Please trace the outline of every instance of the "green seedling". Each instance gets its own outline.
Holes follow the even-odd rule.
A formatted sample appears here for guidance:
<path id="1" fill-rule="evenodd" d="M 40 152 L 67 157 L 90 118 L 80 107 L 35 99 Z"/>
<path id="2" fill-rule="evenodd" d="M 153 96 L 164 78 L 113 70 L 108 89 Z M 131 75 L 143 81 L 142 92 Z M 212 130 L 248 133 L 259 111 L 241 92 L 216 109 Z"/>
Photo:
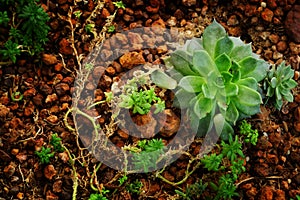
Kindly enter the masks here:
<path id="1" fill-rule="evenodd" d="M 109 26 L 107 32 L 110 33 L 114 32 L 115 31 L 115 27 L 116 26 L 113 25 Z"/>
<path id="2" fill-rule="evenodd" d="M 51 152 L 51 149 L 49 148 L 42 147 L 40 151 L 35 151 L 35 153 L 39 158 L 39 160 L 41 164 L 48 164 L 50 162 L 50 158 L 54 156 L 54 152 Z"/>
<path id="3" fill-rule="evenodd" d="M 16 63 L 17 56 L 20 55 L 21 52 L 19 48 L 20 48 L 18 44 L 13 42 L 10 40 L 8 40 L 5 44 L 5 46 L 4 44 L 5 49 L 0 49 L 0 54 L 2 54 L 4 60 L 10 59 L 13 63 Z"/>
<path id="4" fill-rule="evenodd" d="M 7 11 L 3 11 L 5 12 L 0 12 L 0 25 L 2 25 L 7 26 L 9 21 L 10 21 L 10 20 L 8 16 Z"/>
<path id="5" fill-rule="evenodd" d="M 56 152 L 64 152 L 65 149 L 64 148 L 62 145 L 61 141 L 62 139 L 57 136 L 59 135 L 55 134 L 52 134 L 51 138 L 50 143 L 53 147 Z"/>
<path id="6" fill-rule="evenodd" d="M 23 94 L 22 94 L 19 92 L 15 92 L 11 94 L 11 99 L 16 102 L 19 101 L 23 100 Z"/>
<path id="7" fill-rule="evenodd" d="M 256 130 L 252 129 L 251 123 L 250 125 L 246 120 L 243 120 L 240 125 L 239 127 L 241 135 L 245 136 L 244 140 L 246 143 L 250 143 L 254 145 L 256 145 L 258 138 L 258 130 L 254 129 Z"/>
<path id="8" fill-rule="evenodd" d="M 113 2 L 113 3 L 116 7 L 120 9 L 124 9 L 125 11 L 125 4 L 121 1 L 117 1 L 119 2 Z"/>
<path id="9" fill-rule="evenodd" d="M 135 180 L 135 181 L 127 185 L 126 184 L 126 189 L 129 193 L 134 194 L 140 194 L 142 186 L 143 186 L 142 182 L 138 180 Z"/>
<path id="10" fill-rule="evenodd" d="M 175 192 L 181 196 L 184 200 L 188 200 L 201 199 L 201 195 L 205 190 L 208 185 L 208 183 L 203 184 L 202 181 L 202 180 L 199 181 L 191 185 L 187 186 L 186 190 L 187 191 L 183 192 L 179 190 L 175 190 Z"/>
<path id="11" fill-rule="evenodd" d="M 82 12 L 78 10 L 79 11 L 75 11 L 74 13 L 75 17 L 79 19 L 82 14 Z"/>

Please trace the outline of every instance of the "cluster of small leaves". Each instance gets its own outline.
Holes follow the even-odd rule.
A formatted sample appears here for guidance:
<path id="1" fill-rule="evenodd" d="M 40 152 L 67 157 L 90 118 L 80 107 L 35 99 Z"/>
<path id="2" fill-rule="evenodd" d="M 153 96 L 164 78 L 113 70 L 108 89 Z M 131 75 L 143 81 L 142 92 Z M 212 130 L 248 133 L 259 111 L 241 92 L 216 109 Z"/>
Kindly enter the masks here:
<path id="1" fill-rule="evenodd" d="M 39 158 L 40 163 L 43 164 L 48 164 L 50 162 L 50 158 L 54 156 L 54 152 L 51 151 L 51 148 L 47 147 L 48 148 L 42 147 L 40 151 L 35 151 L 35 153 Z"/>
<path id="2" fill-rule="evenodd" d="M 242 145 L 239 141 L 238 137 L 236 134 L 234 141 L 231 135 L 229 138 L 228 144 L 221 140 L 221 147 L 222 151 L 219 155 L 215 154 L 207 155 L 202 158 L 201 161 L 204 165 L 204 168 L 206 168 L 210 171 L 218 171 L 223 170 L 230 171 L 230 173 L 225 174 L 221 176 L 217 183 L 210 182 L 211 187 L 216 191 L 216 195 L 213 199 L 230 199 L 235 196 L 238 196 L 238 193 L 234 190 L 236 190 L 234 183 L 237 179 L 239 174 L 245 171 L 244 162 L 244 155 L 242 151 Z M 222 165 L 229 162 L 229 166 Z M 227 159 L 228 162 L 224 162 L 224 159 Z"/>
<path id="3" fill-rule="evenodd" d="M 285 62 L 282 62 L 276 69 L 274 64 L 271 70 L 269 71 L 266 79 L 264 83 L 264 86 L 268 93 L 265 95 L 275 101 L 275 107 L 279 110 L 280 110 L 283 104 L 284 99 L 285 100 L 289 102 L 293 102 L 293 96 L 291 92 L 291 89 L 295 88 L 298 84 L 297 83 L 293 78 L 294 74 L 294 70 L 291 69 L 291 66 L 285 66 Z"/>
<path id="4" fill-rule="evenodd" d="M 142 186 L 143 186 L 142 182 L 138 180 L 135 180 L 135 181 L 131 183 L 126 185 L 126 187 L 125 187 L 128 192 L 132 194 L 140 194 Z"/>
<path id="5" fill-rule="evenodd" d="M 103 187 L 101 191 L 99 192 L 101 193 L 94 193 L 90 194 L 90 196 L 88 200 L 108 200 L 105 196 L 105 194 L 110 192 L 111 191 L 107 190 Z"/>
<path id="6" fill-rule="evenodd" d="M 40 151 L 35 151 L 35 153 L 39 158 L 40 163 L 43 164 L 48 164 L 50 162 L 50 158 L 54 156 L 55 152 L 64 152 L 65 149 L 64 148 L 62 145 L 61 140 L 56 133 L 54 134 L 52 134 L 51 137 L 50 144 L 52 145 L 54 152 L 50 147 L 44 148 L 46 147 L 42 147 Z"/>
<path id="7" fill-rule="evenodd" d="M 0 10 L 0 24 L 9 29 L 9 34 L 4 36 L 5 40 L 2 41 L 4 45 L 0 47 L 0 56 L 1 54 L 4 61 L 10 60 L 15 63 L 16 61 L 16 57 L 20 55 L 22 51 L 27 52 L 31 55 L 35 55 L 43 51 L 43 45 L 48 41 L 47 36 L 50 29 L 48 25 L 46 24 L 50 18 L 49 18 L 48 14 L 44 11 L 42 7 L 36 4 L 35 0 L 18 0 L 16 1 L 0 0 L 0 5 L 4 5 Z M 2 12 L 1 9 L 6 9 Z"/>
<path id="8" fill-rule="evenodd" d="M 50 143 L 53 147 L 56 152 L 64 152 L 65 149 L 64 148 L 62 145 L 61 141 L 62 139 L 58 137 L 57 133 L 53 134 L 52 134 L 51 138 Z"/>
<path id="9" fill-rule="evenodd" d="M 129 178 L 125 175 L 124 175 L 118 179 L 119 183 L 120 186 L 124 184 L 128 179 Z"/>
<path id="10" fill-rule="evenodd" d="M 228 36 L 224 28 L 214 20 L 213 23 L 205 29 L 201 38 L 194 38 L 187 41 L 183 47 L 178 49 L 171 54 L 169 58 L 165 60 L 166 65 L 170 68 L 168 72 L 173 77 L 163 82 L 158 79 L 155 83 L 160 86 L 169 89 L 169 84 L 175 80 L 178 83 L 175 95 L 178 101 L 177 106 L 187 109 L 190 118 L 191 126 L 198 134 L 198 136 L 203 136 L 213 128 L 224 139 L 228 140 L 228 135 L 234 132 L 232 127 L 239 120 L 257 113 L 260 111 L 260 105 L 262 102 L 262 98 L 259 92 L 259 82 L 265 78 L 269 65 L 252 52 L 251 44 L 246 44 L 239 38 Z"/>
<path id="11" fill-rule="evenodd" d="M 191 185 L 187 186 L 186 190 L 187 191 L 183 192 L 179 190 L 176 190 L 174 191 L 182 197 L 182 199 L 187 200 L 201 199 L 201 194 L 204 192 L 208 185 L 208 183 L 203 184 L 202 180 L 199 180 L 199 181 Z"/>
<path id="12" fill-rule="evenodd" d="M 132 91 L 132 93 L 128 94 L 123 94 L 120 96 L 122 100 L 122 102 L 118 105 L 122 108 L 132 109 L 133 113 L 134 114 L 138 113 L 142 115 L 149 113 L 150 110 L 153 103 L 156 108 L 154 112 L 154 114 L 161 112 L 165 109 L 165 105 L 164 101 L 160 98 L 156 96 L 154 89 L 155 88 L 150 88 L 149 90 L 145 90 L 141 89 L 138 91 Z"/>
<path id="13" fill-rule="evenodd" d="M 150 168 L 154 168 L 156 167 L 156 163 L 158 159 L 163 153 L 164 148 L 164 144 L 162 140 L 160 139 L 153 139 L 151 140 L 142 140 L 138 142 L 138 148 L 133 155 L 133 163 L 136 169 L 143 169 L 146 173 Z"/>
<path id="14" fill-rule="evenodd" d="M 243 120 L 239 126 L 240 132 L 241 135 L 245 136 L 244 140 L 246 143 L 250 143 L 254 145 L 256 145 L 258 138 L 258 130 L 256 129 L 252 129 L 252 125 L 245 120 Z"/>
<path id="15" fill-rule="evenodd" d="M 113 4 L 118 8 L 126 10 L 125 9 L 125 4 L 121 1 L 117 1 L 119 2 L 113 2 Z"/>

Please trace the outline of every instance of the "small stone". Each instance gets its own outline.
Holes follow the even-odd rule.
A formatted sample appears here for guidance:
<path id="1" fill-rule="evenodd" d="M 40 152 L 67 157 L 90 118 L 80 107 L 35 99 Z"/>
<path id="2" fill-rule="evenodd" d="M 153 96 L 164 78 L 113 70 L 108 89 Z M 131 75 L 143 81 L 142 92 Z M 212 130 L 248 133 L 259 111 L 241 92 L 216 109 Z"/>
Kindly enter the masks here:
<path id="1" fill-rule="evenodd" d="M 171 109 L 165 109 L 164 111 L 164 115 L 166 116 L 165 122 L 164 120 L 161 130 L 160 128 L 160 134 L 164 137 L 170 137 L 178 131 L 180 124 L 180 120 L 176 115 Z"/>
<path id="2" fill-rule="evenodd" d="M 59 84 L 55 85 L 55 89 L 58 96 L 62 96 L 62 95 L 66 94 L 66 92 L 70 90 L 70 88 L 68 84 L 64 83 L 57 83 Z"/>
<path id="3" fill-rule="evenodd" d="M 46 103 L 51 103 L 58 100 L 57 94 L 55 93 L 54 93 L 50 95 L 47 95 L 45 102 Z"/>
<path id="4" fill-rule="evenodd" d="M 299 55 L 300 53 L 300 42 L 299 44 L 293 43 L 295 42 L 290 42 L 289 45 L 290 49 L 292 53 L 292 54 Z"/>
<path id="5" fill-rule="evenodd" d="M 263 188 L 262 186 L 261 192 L 260 199 L 267 200 L 272 200 L 273 198 L 273 194 L 274 190 L 273 187 L 268 186 L 264 186 Z"/>
<path id="6" fill-rule="evenodd" d="M 232 26 L 238 25 L 239 23 L 239 22 L 236 15 L 231 15 L 227 21 L 227 25 Z"/>
<path id="7" fill-rule="evenodd" d="M 36 95 L 36 89 L 35 88 L 31 88 L 27 90 L 23 93 L 24 98 L 32 97 Z"/>
<path id="8" fill-rule="evenodd" d="M 48 190 L 46 194 L 46 200 L 59 200 L 59 197 L 53 193 L 49 190 Z"/>
<path id="9" fill-rule="evenodd" d="M 273 59 L 275 60 L 279 60 L 277 59 L 283 58 L 283 54 L 280 53 L 276 51 L 276 52 L 273 53 Z"/>
<path id="10" fill-rule="evenodd" d="M 279 36 L 275 34 L 271 34 L 271 36 L 270 34 L 268 38 L 273 44 L 277 44 L 279 40 Z"/>
<path id="11" fill-rule="evenodd" d="M 284 41 L 279 41 L 276 46 L 277 50 L 280 52 L 284 52 L 287 48 L 287 43 Z"/>
<path id="12" fill-rule="evenodd" d="M 294 41 L 298 43 L 300 43 L 300 30 L 299 32 L 300 26 L 300 5 L 294 5 L 294 6 L 289 12 L 285 20 L 285 25 L 287 33 L 291 38 Z"/>
<path id="13" fill-rule="evenodd" d="M 55 115 L 51 115 L 46 118 L 47 120 L 48 121 L 53 124 L 57 123 L 58 121 L 58 117 Z"/>
<path id="14" fill-rule="evenodd" d="M 3 118 L 4 119 L 8 114 L 10 110 L 10 108 L 9 108 L 4 105 L 0 103 L 0 118 Z"/>
<path id="15" fill-rule="evenodd" d="M 65 163 L 67 163 L 69 161 L 69 157 L 67 153 L 68 152 L 61 152 L 63 153 L 59 153 L 58 155 L 61 160 Z"/>
<path id="16" fill-rule="evenodd" d="M 120 63 L 124 68 L 131 69 L 135 66 L 138 65 L 143 64 L 147 63 L 146 62 L 143 57 L 142 52 L 136 53 L 138 52 L 130 52 L 126 53 L 122 56 L 120 58 Z"/>
<path id="17" fill-rule="evenodd" d="M 47 165 L 44 170 L 44 175 L 47 179 L 52 180 L 52 179 L 57 173 L 57 171 L 55 169 L 53 165 Z"/>
<path id="18" fill-rule="evenodd" d="M 13 162 L 10 162 L 10 164 L 4 168 L 3 172 L 4 172 L 6 176 L 10 177 L 11 176 L 15 173 L 17 165 Z"/>
<path id="19" fill-rule="evenodd" d="M 271 10 L 267 8 L 265 9 L 264 10 L 261 14 L 261 18 L 262 17 L 264 21 L 268 22 L 272 22 L 273 16 L 274 14 L 272 10 L 271 12 Z"/>
<path id="20" fill-rule="evenodd" d="M 183 5 L 188 7 L 196 5 L 197 1 L 195 0 L 182 0 L 182 3 Z"/>
<path id="21" fill-rule="evenodd" d="M 57 180 L 59 181 L 55 181 L 53 184 L 53 192 L 57 193 L 61 193 L 62 191 L 62 182 L 63 184 L 62 180 Z"/>
<path id="22" fill-rule="evenodd" d="M 54 55 L 50 54 L 43 54 L 42 57 L 42 61 L 47 65 L 53 65 L 57 64 L 58 60 L 57 59 Z"/>
<path id="23" fill-rule="evenodd" d="M 276 0 L 267 0 L 267 6 L 272 9 L 276 9 L 277 7 Z"/>
<path id="24" fill-rule="evenodd" d="M 19 199 L 23 199 L 24 197 L 24 193 L 20 192 L 17 194 L 17 198 Z"/>
<path id="25" fill-rule="evenodd" d="M 35 105 L 40 106 L 43 104 L 43 95 L 39 94 L 38 94 L 32 98 L 34 99 L 32 100 Z"/>
<path id="26" fill-rule="evenodd" d="M 70 43 L 69 42 L 66 38 L 63 38 L 59 43 L 59 48 L 60 46 L 59 51 L 63 54 L 68 55 L 72 55 L 73 53 L 73 48 L 72 48 Z"/>

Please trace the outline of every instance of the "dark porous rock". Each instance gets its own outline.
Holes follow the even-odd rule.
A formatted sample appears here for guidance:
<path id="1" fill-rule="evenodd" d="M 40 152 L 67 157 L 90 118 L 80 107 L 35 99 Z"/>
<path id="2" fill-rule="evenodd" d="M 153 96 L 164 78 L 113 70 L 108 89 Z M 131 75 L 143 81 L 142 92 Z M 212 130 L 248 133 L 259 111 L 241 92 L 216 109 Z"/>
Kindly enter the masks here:
<path id="1" fill-rule="evenodd" d="M 300 31 L 299 33 L 300 25 L 300 5 L 295 5 L 289 12 L 287 16 L 285 21 L 285 25 L 287 33 L 294 42 L 300 43 Z"/>

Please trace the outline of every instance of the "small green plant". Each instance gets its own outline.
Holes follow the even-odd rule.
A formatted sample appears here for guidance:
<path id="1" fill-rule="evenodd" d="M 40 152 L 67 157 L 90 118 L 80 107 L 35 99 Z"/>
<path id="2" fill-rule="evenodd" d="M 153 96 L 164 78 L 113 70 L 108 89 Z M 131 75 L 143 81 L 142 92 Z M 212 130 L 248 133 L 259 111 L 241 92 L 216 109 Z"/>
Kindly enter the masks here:
<path id="1" fill-rule="evenodd" d="M 82 12 L 78 10 L 79 11 L 75 11 L 74 13 L 75 17 L 79 19 L 82 14 Z"/>
<path id="2" fill-rule="evenodd" d="M 114 32 L 115 31 L 115 27 L 116 26 L 113 25 L 109 26 L 107 32 L 110 33 Z"/>
<path id="3" fill-rule="evenodd" d="M 176 101 L 180 103 L 174 104 L 183 108 L 187 108 L 188 114 L 190 118 L 191 126 L 198 134 L 198 136 L 203 136 L 209 131 L 214 128 L 221 138 L 227 140 L 229 135 L 234 133 L 232 126 L 239 120 L 257 113 L 260 111 L 260 105 L 262 102 L 262 98 L 259 92 L 259 82 L 265 78 L 269 65 L 263 60 L 253 53 L 250 44 L 246 44 L 238 38 L 228 36 L 224 28 L 215 21 L 204 30 L 202 38 L 195 38 L 187 41 L 185 45 L 174 52 L 164 61 L 169 68 L 169 73 L 173 75 L 167 79 L 171 81 L 156 79 L 155 83 L 160 86 L 169 89 L 166 82 L 177 81 Z"/>
<path id="4" fill-rule="evenodd" d="M 7 26 L 9 21 L 10 21 L 10 20 L 8 16 L 7 11 L 3 11 L 5 12 L 0 12 L 0 25 L 2 25 Z"/>
<path id="5" fill-rule="evenodd" d="M 118 179 L 119 183 L 120 186 L 124 184 L 128 179 L 129 178 L 125 175 L 122 176 L 122 177 Z"/>
<path id="6" fill-rule="evenodd" d="M 42 147 L 40 151 L 35 151 L 35 153 L 39 158 L 39 160 L 41 164 L 48 164 L 50 162 L 50 158 L 54 156 L 54 152 L 51 152 L 51 149 L 49 148 Z"/>
<path id="7" fill-rule="evenodd" d="M 23 94 L 22 94 L 19 92 L 15 92 L 11 94 L 11 97 L 12 101 L 17 102 L 17 101 L 21 101 L 23 98 Z"/>
<path id="8" fill-rule="evenodd" d="M 280 110 L 283 104 L 284 99 L 285 100 L 289 102 L 293 102 L 293 96 L 291 92 L 291 89 L 295 88 L 298 84 L 297 83 L 293 78 L 294 74 L 294 70 L 291 69 L 291 66 L 285 66 L 285 62 L 282 62 L 276 69 L 274 64 L 271 69 L 268 73 L 267 77 L 265 81 L 265 88 L 267 92 L 266 96 L 273 99 L 275 102 L 275 107 L 279 110 Z"/>
<path id="9" fill-rule="evenodd" d="M 108 200 L 106 197 L 99 193 L 93 193 L 91 194 L 90 195 L 90 196 L 88 200 Z"/>
<path id="10" fill-rule="evenodd" d="M 234 184 L 234 178 L 233 178 L 228 174 L 221 176 L 218 182 L 218 186 L 215 184 L 211 182 L 210 183 L 210 184 L 215 191 L 217 191 L 217 194 L 214 199 L 216 200 L 221 199 L 231 199 L 235 196 L 239 196 L 237 192 L 236 191 L 236 187 Z"/>
<path id="11" fill-rule="evenodd" d="M 222 154 L 218 155 L 214 153 L 210 155 L 205 155 L 201 160 L 201 161 L 204 165 L 204 167 L 208 169 L 210 171 L 218 171 L 222 160 L 223 156 Z"/>
<path id="12" fill-rule="evenodd" d="M 134 194 L 134 193 L 136 194 L 140 194 L 142 186 L 143 186 L 142 182 L 138 180 L 135 180 L 135 181 L 127 185 L 126 184 L 126 189 L 129 193 Z"/>
<path id="13" fill-rule="evenodd" d="M 99 192 L 101 193 L 94 193 L 90 194 L 90 196 L 88 200 L 108 200 L 104 195 L 110 192 L 110 190 L 108 190 L 103 187 L 101 191 Z"/>
<path id="14" fill-rule="evenodd" d="M 242 144 L 240 143 L 237 134 L 234 141 L 231 135 L 229 137 L 229 143 L 225 143 L 224 141 L 221 141 L 222 150 L 222 154 L 228 158 L 232 162 L 236 160 L 238 156 L 243 157 L 244 157 L 244 155 L 241 149 L 242 149 Z"/>
<path id="15" fill-rule="evenodd" d="M 113 2 L 114 5 L 118 8 L 124 9 L 125 11 L 125 4 L 121 1 L 117 1 L 119 2 Z"/>
<path id="16" fill-rule="evenodd" d="M 2 54 L 4 60 L 10 59 L 14 64 L 16 62 L 16 58 L 21 52 L 19 48 L 21 47 L 16 43 L 15 43 L 10 40 L 9 40 L 5 43 L 4 48 L 5 49 L 0 49 L 0 54 Z"/>
<path id="17" fill-rule="evenodd" d="M 181 196 L 184 200 L 188 200 L 201 199 L 201 195 L 205 190 L 208 185 L 208 183 L 203 184 L 201 179 L 199 181 L 191 185 L 187 186 L 185 193 L 179 190 L 175 190 L 175 192 Z"/>
<path id="18" fill-rule="evenodd" d="M 48 15 L 41 6 L 37 5 L 36 0 L 18 0 L 14 1 L 6 0 L 0 2 L 0 4 L 6 6 L 6 11 L 0 13 L 0 24 L 9 28 L 9 34 L 3 36 L 0 42 L 0 55 L 2 56 L 1 60 L 10 63 L 9 61 L 16 62 L 16 58 L 23 52 L 27 52 L 31 55 L 35 55 L 43 51 L 43 45 L 48 41 L 47 37 L 50 27 L 46 24 L 50 19 Z"/>
<path id="19" fill-rule="evenodd" d="M 165 104 L 163 100 L 160 99 L 162 98 L 157 97 L 155 93 L 154 88 L 152 88 L 148 90 L 144 90 L 140 89 L 139 91 L 135 91 L 135 90 L 128 94 L 123 94 L 120 96 L 122 100 L 121 101 L 119 105 L 122 108 L 132 109 L 133 113 L 134 114 L 138 113 L 142 115 L 147 114 L 150 110 L 153 103 L 156 108 L 154 112 L 154 114 L 161 112 L 165 109 Z"/>
<path id="20" fill-rule="evenodd" d="M 250 143 L 254 145 L 256 145 L 258 138 L 258 130 L 256 129 L 252 129 L 252 125 L 245 120 L 243 120 L 239 126 L 240 132 L 240 134 L 244 136 L 245 137 L 244 140 L 246 143 Z"/>
<path id="21" fill-rule="evenodd" d="M 95 24 L 88 24 L 86 25 L 85 26 L 85 31 L 88 33 L 92 33 L 95 26 Z"/>
<path id="22" fill-rule="evenodd" d="M 154 139 L 150 140 L 145 140 L 139 141 L 138 146 L 138 148 L 135 148 L 131 150 L 134 152 L 133 157 L 133 163 L 136 169 L 142 169 L 146 172 L 148 172 L 149 168 L 155 168 L 156 166 L 157 161 L 161 154 L 163 153 L 164 145 L 163 141 L 160 139 Z"/>
<path id="23" fill-rule="evenodd" d="M 53 147 L 56 152 L 64 152 L 65 149 L 64 148 L 61 143 L 61 141 L 62 139 L 58 137 L 57 133 L 53 134 L 52 134 L 51 138 L 50 143 Z"/>

